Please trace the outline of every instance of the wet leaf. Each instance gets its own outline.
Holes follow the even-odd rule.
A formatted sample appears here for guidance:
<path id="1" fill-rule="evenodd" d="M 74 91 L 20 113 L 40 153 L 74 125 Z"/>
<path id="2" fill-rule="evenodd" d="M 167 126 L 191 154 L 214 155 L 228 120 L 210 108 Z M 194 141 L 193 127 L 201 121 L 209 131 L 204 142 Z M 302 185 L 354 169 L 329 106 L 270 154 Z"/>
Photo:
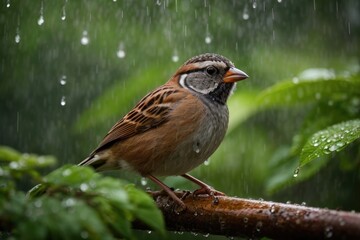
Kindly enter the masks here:
<path id="1" fill-rule="evenodd" d="M 296 78 L 292 80 L 281 82 L 265 90 L 258 96 L 257 101 L 260 107 L 264 108 L 269 107 L 285 107 L 292 106 L 297 104 L 330 99 L 334 101 L 338 99 L 345 99 L 352 95 L 360 95 L 360 89 L 359 74 L 351 77 L 341 77 L 330 79 L 304 79 Z"/>
<path id="2" fill-rule="evenodd" d="M 303 148 L 300 157 L 300 166 L 303 166 L 308 163 L 320 157 L 336 152 L 340 151 L 346 147 L 355 140 L 360 138 L 360 119 L 353 120 L 342 122 L 331 126 L 323 130 L 318 132 L 311 136 Z"/>

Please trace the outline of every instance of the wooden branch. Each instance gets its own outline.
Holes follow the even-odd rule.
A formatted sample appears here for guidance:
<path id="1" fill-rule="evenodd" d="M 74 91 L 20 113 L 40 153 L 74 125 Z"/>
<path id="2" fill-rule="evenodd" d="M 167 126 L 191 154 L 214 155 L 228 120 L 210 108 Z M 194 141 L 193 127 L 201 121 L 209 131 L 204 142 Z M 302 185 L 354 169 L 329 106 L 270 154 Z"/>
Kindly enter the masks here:
<path id="1" fill-rule="evenodd" d="M 176 212 L 177 205 L 166 195 L 153 194 L 157 204 L 164 214 L 167 229 L 173 231 L 184 231 L 206 233 L 228 236 L 243 236 L 251 238 L 266 237 L 277 239 L 360 239 L 360 214 L 358 213 L 339 211 L 309 207 L 298 205 L 255 200 L 251 200 L 224 196 L 215 197 L 207 196 L 200 196 L 194 197 L 191 193 L 184 199 L 187 209 L 181 212 Z M 179 197 L 183 196 L 185 192 L 175 192 Z"/>

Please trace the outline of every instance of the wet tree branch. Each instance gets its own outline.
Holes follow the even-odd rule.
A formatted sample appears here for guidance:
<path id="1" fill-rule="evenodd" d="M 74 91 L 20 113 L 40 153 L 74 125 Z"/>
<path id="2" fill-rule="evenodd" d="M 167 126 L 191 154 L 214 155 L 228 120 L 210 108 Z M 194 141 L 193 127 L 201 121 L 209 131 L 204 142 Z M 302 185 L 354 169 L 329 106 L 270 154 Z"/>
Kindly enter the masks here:
<path id="1" fill-rule="evenodd" d="M 328 238 L 337 239 L 360 239 L 360 214 L 358 213 L 339 211 L 309 207 L 297 205 L 237 198 L 222 196 L 217 197 L 205 196 L 201 196 L 195 197 L 190 194 L 184 199 L 187 209 L 179 213 L 175 212 L 176 204 L 167 196 L 162 195 L 158 196 L 153 195 L 156 202 L 164 215 L 168 230 L 179 231 L 187 231 L 229 236 L 243 236 L 252 238 L 263 237 L 267 237 L 275 239 L 324 239 Z M 184 195 L 184 192 L 175 192 L 179 197 Z"/>

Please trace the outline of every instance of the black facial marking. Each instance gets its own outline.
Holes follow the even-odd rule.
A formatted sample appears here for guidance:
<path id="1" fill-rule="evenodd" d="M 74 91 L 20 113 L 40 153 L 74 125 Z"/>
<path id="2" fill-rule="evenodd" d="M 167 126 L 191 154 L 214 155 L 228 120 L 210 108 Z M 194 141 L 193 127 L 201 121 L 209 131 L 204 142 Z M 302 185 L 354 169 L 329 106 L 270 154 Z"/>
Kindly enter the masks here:
<path id="1" fill-rule="evenodd" d="M 208 94 L 206 96 L 212 100 L 222 105 L 225 105 L 228 98 L 234 85 L 234 83 L 220 83 L 216 89 Z"/>

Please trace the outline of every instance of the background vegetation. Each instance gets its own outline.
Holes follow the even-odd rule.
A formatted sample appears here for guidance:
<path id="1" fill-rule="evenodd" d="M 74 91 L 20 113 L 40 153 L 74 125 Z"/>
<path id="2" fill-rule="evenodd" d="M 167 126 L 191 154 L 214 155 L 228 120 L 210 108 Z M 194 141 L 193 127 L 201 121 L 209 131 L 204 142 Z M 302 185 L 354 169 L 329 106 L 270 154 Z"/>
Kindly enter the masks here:
<path id="1" fill-rule="evenodd" d="M 99 142 L 111 126 L 133 106 L 146 93 L 167 80 L 186 59 L 203 52 L 216 52 L 228 57 L 236 66 L 249 74 L 251 78 L 238 84 L 238 89 L 229 101 L 230 119 L 229 131 L 222 145 L 206 164 L 194 170 L 192 174 L 231 196 L 287 202 L 304 203 L 311 206 L 360 211 L 359 173 L 360 161 L 359 133 L 360 103 L 359 71 L 360 41 L 360 4 L 357 0 L 301 1 L 290 0 L 244 1 L 66 1 L 27 1 L 3 0 L 0 7 L 0 144 L 25 152 L 54 156 L 59 160 L 57 165 L 41 170 L 44 175 L 57 167 L 80 162 Z M 111 173 L 115 177 L 137 184 L 139 188 L 155 187 L 132 173 Z M 194 189 L 193 185 L 178 177 L 169 177 L 164 181 L 175 188 Z M 40 181 L 41 177 L 17 180 L 16 190 L 26 191 Z M 173 238 L 188 238 L 188 236 L 176 234 Z M 140 237 L 148 233 L 136 233 Z"/>

